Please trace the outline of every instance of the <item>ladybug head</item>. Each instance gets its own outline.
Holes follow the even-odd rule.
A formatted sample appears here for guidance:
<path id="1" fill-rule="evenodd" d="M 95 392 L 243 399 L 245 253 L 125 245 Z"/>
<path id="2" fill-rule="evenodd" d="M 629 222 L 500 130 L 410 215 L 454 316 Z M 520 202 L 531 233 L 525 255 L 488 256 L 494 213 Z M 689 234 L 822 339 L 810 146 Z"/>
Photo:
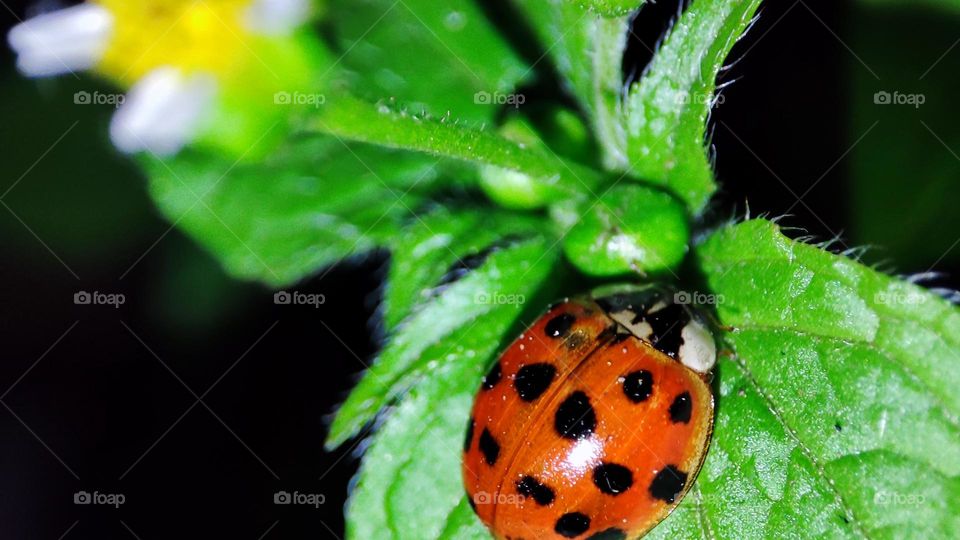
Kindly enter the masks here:
<path id="1" fill-rule="evenodd" d="M 629 286 L 603 289 L 594 292 L 595 302 L 625 331 L 648 343 L 665 354 L 700 374 L 708 374 L 716 363 L 716 345 L 712 334 L 702 315 L 696 309 L 693 294 L 661 286 L 651 286 L 643 287 Z"/>

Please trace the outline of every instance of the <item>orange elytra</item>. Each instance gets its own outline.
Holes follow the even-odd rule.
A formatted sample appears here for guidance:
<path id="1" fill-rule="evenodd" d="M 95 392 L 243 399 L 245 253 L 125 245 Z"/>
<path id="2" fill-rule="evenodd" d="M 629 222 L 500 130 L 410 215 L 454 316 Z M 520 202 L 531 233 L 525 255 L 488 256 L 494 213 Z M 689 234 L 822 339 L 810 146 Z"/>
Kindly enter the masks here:
<path id="1" fill-rule="evenodd" d="M 607 295 L 567 300 L 553 307 L 510 345 L 489 371 L 478 392 L 468 425 L 462 471 L 469 500 L 480 518 L 500 540 L 583 538 L 589 540 L 620 540 L 645 534 L 670 513 L 692 484 L 705 457 L 712 432 L 715 400 L 709 383 L 717 348 L 706 323 L 688 306 L 683 304 L 684 297 L 655 287 L 614 292 Z"/>

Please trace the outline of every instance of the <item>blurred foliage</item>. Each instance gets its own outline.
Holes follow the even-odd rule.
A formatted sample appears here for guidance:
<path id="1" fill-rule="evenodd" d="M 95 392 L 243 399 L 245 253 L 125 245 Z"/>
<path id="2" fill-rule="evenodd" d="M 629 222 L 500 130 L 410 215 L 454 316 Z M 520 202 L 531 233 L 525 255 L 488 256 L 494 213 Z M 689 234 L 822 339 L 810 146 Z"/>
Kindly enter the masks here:
<path id="1" fill-rule="evenodd" d="M 960 0 L 859 0 L 862 4 L 873 8 L 882 7 L 917 8 L 938 8 L 946 10 L 960 10 Z"/>
<path id="2" fill-rule="evenodd" d="M 47 267 L 67 273 L 56 259 L 62 260 L 79 278 L 77 288 L 87 288 L 102 280 L 134 280 L 133 275 L 144 271 L 147 294 L 135 303 L 170 335 L 190 341 L 220 322 L 243 297 L 249 286 L 228 276 L 219 262 L 164 221 L 149 193 L 142 169 L 112 147 L 106 132 L 113 106 L 75 103 L 76 92 L 115 94 L 113 87 L 85 76 L 35 81 L 22 78 L 12 67 L 12 62 L 6 62 L 0 77 L 0 115 L 5 120 L 0 139 L 4 159 L 0 161 L 1 192 L 0 227 L 4 240 L 21 254 L 17 262 L 21 269 Z M 130 274 L 104 274 L 119 269 Z"/>
<path id="3" fill-rule="evenodd" d="M 454 119 L 478 123 L 490 121 L 497 110 L 491 100 L 495 94 L 510 92 L 533 73 L 488 18 L 481 3 L 470 0 L 447 0 L 440 5 L 430 0 L 407 0 L 399 3 L 389 0 L 331 0 L 327 19 L 343 55 L 339 63 L 354 93 L 375 100 L 389 98 L 398 100 L 415 113 L 426 111 L 438 116 L 450 112 Z M 340 74 L 328 73 L 330 79 Z"/>
<path id="4" fill-rule="evenodd" d="M 268 160 L 248 163 L 220 155 L 187 150 L 173 159 L 144 159 L 151 178 L 151 192 L 168 218 L 190 233 L 221 260 L 231 275 L 278 285 L 295 282 L 331 263 L 357 253 L 368 251 L 396 237 L 404 221 L 424 202 L 426 195 L 453 181 L 431 157 L 399 153 L 368 145 L 348 143 L 331 138 L 313 138 L 295 141 L 276 152 Z"/>
<path id="5" fill-rule="evenodd" d="M 185 342 L 202 339 L 232 317 L 238 317 L 238 311 L 249 307 L 260 287 L 254 284 L 240 282 L 229 277 L 217 260 L 205 253 L 183 236 L 178 235 L 167 238 L 155 247 L 158 262 L 148 268 L 149 277 L 148 296 L 143 304 L 155 326 Z"/>
<path id="6" fill-rule="evenodd" d="M 27 228 L 78 273 L 83 266 L 96 266 L 99 260 L 115 258 L 150 234 L 148 225 L 157 211 L 144 190 L 142 174 L 133 163 L 119 155 L 109 143 L 107 135 L 108 114 L 114 109 L 108 105 L 78 105 L 73 101 L 76 92 L 114 92 L 109 88 L 85 77 L 38 81 L 24 80 L 6 63 L 0 78 L 0 115 L 3 119 L 3 128 L 0 132 L 2 192 L 2 202 L 10 208 L 0 208 L 0 224 L 8 241 L 17 243 L 27 252 L 46 259 L 50 255 Z"/>
<path id="7" fill-rule="evenodd" d="M 857 7 L 849 25 L 850 45 L 859 59 L 849 56 L 848 67 L 851 79 L 849 142 L 859 142 L 850 153 L 852 241 L 877 246 L 869 258 L 893 261 L 897 269 L 935 269 L 943 263 L 960 261 L 960 249 L 955 245 L 956 237 L 944 231 L 960 231 L 960 212 L 956 206 L 960 189 L 960 125 L 956 121 L 960 107 L 957 97 L 960 93 L 960 49 L 957 42 L 960 17 L 934 10 L 917 9 L 913 2 L 875 2 L 883 8 Z M 876 100 L 916 100 L 921 95 L 922 104 L 877 104 Z M 959 7 L 960 2 L 949 2 Z"/>

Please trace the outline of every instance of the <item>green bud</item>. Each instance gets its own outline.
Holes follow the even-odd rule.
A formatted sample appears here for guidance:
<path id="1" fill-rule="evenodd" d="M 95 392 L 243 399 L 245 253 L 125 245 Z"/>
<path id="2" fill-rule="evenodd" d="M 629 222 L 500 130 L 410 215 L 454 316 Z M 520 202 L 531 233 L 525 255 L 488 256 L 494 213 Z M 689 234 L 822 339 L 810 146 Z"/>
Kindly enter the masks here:
<path id="1" fill-rule="evenodd" d="M 639 185 L 627 184 L 613 188 L 598 200 L 585 201 L 581 209 L 582 217 L 570 230 L 564 240 L 564 251 L 569 260 L 585 274 L 598 277 L 610 277 L 633 273 L 645 274 L 658 273 L 674 268 L 682 261 L 687 251 L 690 234 L 686 212 L 682 204 L 669 194 Z"/>
<path id="2" fill-rule="evenodd" d="M 495 166 L 485 166 L 480 169 L 480 185 L 489 198 L 500 206 L 513 209 L 536 209 L 542 207 L 546 204 L 549 190 L 542 179 L 534 178 L 524 173 Z M 526 119 L 520 116 L 514 116 L 507 120 L 499 129 L 499 133 L 509 140 L 527 147 L 539 147 L 544 144 L 535 130 Z"/>
<path id="3" fill-rule="evenodd" d="M 547 191 L 542 181 L 520 172 L 493 166 L 484 166 L 480 171 L 482 188 L 489 198 L 502 207 L 513 209 L 536 209 L 542 207 L 546 202 Z"/>
<path id="4" fill-rule="evenodd" d="M 590 138 L 590 132 L 579 116 L 569 110 L 556 107 L 534 108 L 522 113 L 516 113 L 506 119 L 497 131 L 501 136 L 531 151 L 538 151 L 548 157 L 558 157 L 558 167 L 563 159 L 567 162 L 565 166 L 576 178 L 572 168 L 595 165 L 597 152 Z M 489 198 L 499 205 L 508 208 L 526 210 L 538 209 L 555 202 L 562 197 L 569 196 L 573 190 L 580 191 L 584 185 L 593 185 L 592 180 L 585 177 L 572 186 L 570 181 L 564 182 L 560 175 L 546 178 L 532 176 L 518 171 L 488 165 L 480 170 L 480 185 Z"/>

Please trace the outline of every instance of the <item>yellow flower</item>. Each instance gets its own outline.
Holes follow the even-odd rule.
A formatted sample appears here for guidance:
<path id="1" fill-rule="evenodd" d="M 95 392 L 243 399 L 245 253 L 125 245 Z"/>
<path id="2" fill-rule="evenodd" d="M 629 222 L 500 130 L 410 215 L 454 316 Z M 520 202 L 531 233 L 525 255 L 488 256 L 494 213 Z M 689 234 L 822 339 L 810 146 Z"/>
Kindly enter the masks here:
<path id="1" fill-rule="evenodd" d="M 145 151 L 161 155 L 175 154 L 186 144 L 199 138 L 240 153 L 263 133 L 258 133 L 272 114 L 266 100 L 276 92 L 300 85 L 311 85 L 309 75 L 322 51 L 295 31 L 311 17 L 311 0 L 90 0 L 85 3 L 35 17 L 14 27 L 7 38 L 18 56 L 18 67 L 27 76 L 42 77 L 88 69 L 130 91 L 111 122 L 111 137 L 117 148 L 130 153 Z M 211 134 L 213 125 L 222 128 Z"/>

